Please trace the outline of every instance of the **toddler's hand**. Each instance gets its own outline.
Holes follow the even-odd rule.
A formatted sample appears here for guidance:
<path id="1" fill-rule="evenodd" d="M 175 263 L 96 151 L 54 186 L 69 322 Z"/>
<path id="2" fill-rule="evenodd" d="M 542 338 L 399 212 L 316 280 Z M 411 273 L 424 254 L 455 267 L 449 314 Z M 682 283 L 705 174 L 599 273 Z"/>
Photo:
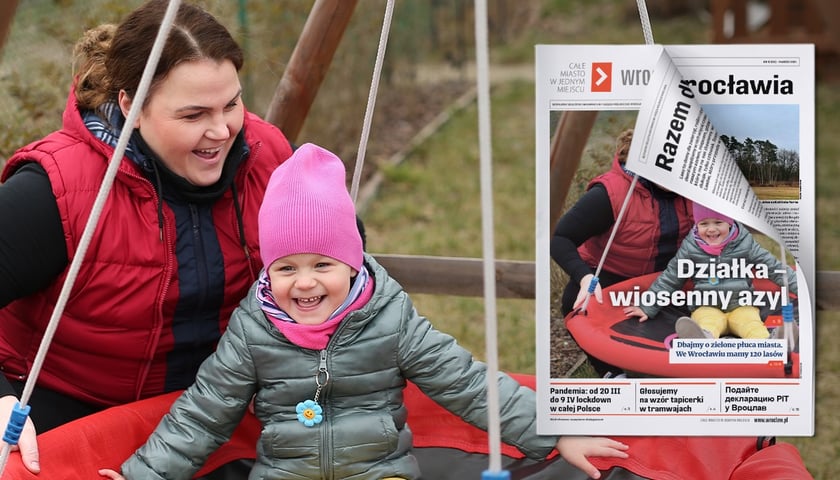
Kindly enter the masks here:
<path id="1" fill-rule="evenodd" d="M 646 321 L 649 317 L 639 307 L 635 306 L 627 307 L 623 309 L 624 315 L 639 317 L 639 321 L 642 322 Z"/>
<path id="2" fill-rule="evenodd" d="M 102 476 L 108 478 L 112 480 L 125 480 L 125 479 L 121 474 L 116 472 L 116 471 L 108 469 L 101 469 L 97 472 Z"/>
<path id="3" fill-rule="evenodd" d="M 602 437 L 568 436 L 559 439 L 556 447 L 562 457 L 570 464 L 587 474 L 590 478 L 597 479 L 601 476 L 600 471 L 593 465 L 589 461 L 587 457 L 593 456 L 627 458 L 629 456 L 625 451 L 630 447 L 623 443 L 607 438 Z"/>

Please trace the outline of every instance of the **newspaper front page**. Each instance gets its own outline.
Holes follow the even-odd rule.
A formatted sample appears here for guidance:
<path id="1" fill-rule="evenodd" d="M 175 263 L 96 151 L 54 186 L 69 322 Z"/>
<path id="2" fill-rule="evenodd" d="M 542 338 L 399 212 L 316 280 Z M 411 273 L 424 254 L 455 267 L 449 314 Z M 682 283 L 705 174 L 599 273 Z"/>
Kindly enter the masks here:
<path id="1" fill-rule="evenodd" d="M 538 173 L 536 222 L 537 252 L 537 358 L 538 430 L 540 434 L 807 436 L 814 434 L 815 206 L 814 45 L 787 44 L 783 45 L 537 45 L 536 50 L 536 145 Z M 726 218 L 728 237 L 718 249 L 704 236 L 710 220 L 699 219 L 664 270 L 606 286 L 594 282 L 584 302 L 568 315 L 551 315 L 562 292 L 553 276 L 550 246 L 554 227 L 551 216 L 551 145 L 563 114 L 596 111 L 598 116 L 580 165 L 612 153 L 597 145 L 629 126 L 634 133 L 623 171 L 636 180 L 630 187 L 658 188 L 673 192 Z M 552 322 L 563 321 L 579 346 L 590 355 L 627 371 L 618 378 L 583 378 L 552 370 Z M 760 318 L 764 334 L 737 336 L 743 317 Z M 610 263 L 605 260 L 627 229 L 615 228 L 594 272 Z M 615 222 L 633 222 L 634 207 L 614 209 Z M 736 255 L 725 246 L 737 237 L 753 247 Z M 580 178 L 573 187 L 583 190 L 591 178 Z M 638 311 L 657 311 L 651 318 L 638 317 Z M 594 295 L 596 284 L 602 294 L 600 303 Z M 602 173 L 612 167 L 602 161 Z M 686 331 L 686 325 L 703 327 Z"/>

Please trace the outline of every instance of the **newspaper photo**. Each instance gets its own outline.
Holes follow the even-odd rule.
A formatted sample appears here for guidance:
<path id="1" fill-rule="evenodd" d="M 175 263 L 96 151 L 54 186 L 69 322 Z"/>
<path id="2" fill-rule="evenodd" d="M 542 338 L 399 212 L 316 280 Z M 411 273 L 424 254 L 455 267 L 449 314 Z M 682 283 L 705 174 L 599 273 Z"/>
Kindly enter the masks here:
<path id="1" fill-rule="evenodd" d="M 536 50 L 536 149 L 537 155 L 536 274 L 538 432 L 542 434 L 649 435 L 809 436 L 814 434 L 815 229 L 814 46 L 805 44 L 763 45 L 537 45 Z M 553 359 L 568 350 L 569 336 L 584 358 L 575 371 L 562 371 Z"/>

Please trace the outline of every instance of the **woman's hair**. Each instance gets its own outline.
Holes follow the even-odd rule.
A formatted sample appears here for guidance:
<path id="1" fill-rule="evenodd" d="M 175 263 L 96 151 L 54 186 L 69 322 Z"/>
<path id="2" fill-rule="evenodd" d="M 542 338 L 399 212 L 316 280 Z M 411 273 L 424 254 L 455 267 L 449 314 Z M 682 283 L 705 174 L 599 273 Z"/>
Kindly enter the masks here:
<path id="1" fill-rule="evenodd" d="M 114 100 L 122 89 L 132 98 L 137 89 L 168 4 L 168 0 L 149 0 L 127 16 L 119 26 L 105 24 L 88 31 L 75 46 L 74 53 L 78 69 L 75 91 L 79 109 L 97 109 L 107 102 Z M 173 68 L 182 63 L 202 59 L 211 59 L 217 61 L 230 60 L 239 72 L 243 63 L 243 52 L 226 28 L 212 15 L 196 5 L 181 3 L 162 52 L 150 86 L 150 95 Z"/>
<path id="2" fill-rule="evenodd" d="M 629 152 L 630 146 L 633 136 L 633 129 L 627 129 L 618 135 L 616 142 L 616 147 L 615 154 L 620 164 L 625 164 Z"/>

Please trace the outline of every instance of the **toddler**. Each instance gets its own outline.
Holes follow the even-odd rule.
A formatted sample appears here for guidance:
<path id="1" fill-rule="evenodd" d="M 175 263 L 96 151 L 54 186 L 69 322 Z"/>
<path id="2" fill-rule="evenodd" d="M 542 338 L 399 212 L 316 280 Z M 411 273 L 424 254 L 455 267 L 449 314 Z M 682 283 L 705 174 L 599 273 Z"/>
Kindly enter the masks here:
<path id="1" fill-rule="evenodd" d="M 692 306 L 691 317 L 680 317 L 676 323 L 676 331 L 680 338 L 718 338 L 729 333 L 741 338 L 766 339 L 771 335 L 761 319 L 757 306 L 739 304 L 742 292 L 748 292 L 752 299 L 753 284 L 751 276 L 764 271 L 770 279 L 778 285 L 783 285 L 783 272 L 787 271 L 790 291 L 796 294 L 796 273 L 789 267 L 783 266 L 779 260 L 756 241 L 746 227 L 727 216 L 694 202 L 693 211 L 695 226 L 682 243 L 677 253 L 648 289 L 655 293 L 663 291 L 672 292 L 682 287 L 688 278 L 679 274 L 681 261 L 692 265 L 712 266 L 716 268 L 685 268 L 681 271 L 709 273 L 691 276 L 695 289 L 702 291 L 712 290 L 724 293 L 718 297 L 730 299 L 725 305 Z M 640 317 L 640 322 L 657 315 L 660 306 L 631 306 L 625 309 L 626 314 Z M 722 264 L 755 266 L 748 273 L 738 268 L 718 268 Z M 729 275 L 718 275 L 714 273 L 729 271 Z"/>
<path id="2" fill-rule="evenodd" d="M 337 156 L 313 144 L 304 144 L 272 174 L 259 215 L 259 238 L 264 269 L 250 292 L 235 311 L 216 351 L 202 365 L 193 384 L 179 397 L 143 446 L 122 465 L 122 474 L 131 479 L 188 479 L 199 469 L 209 454 L 228 439 L 253 400 L 254 411 L 263 426 L 257 446 L 257 458 L 249 478 L 326 478 L 415 479 L 421 476 L 414 456 L 403 391 L 409 379 L 435 401 L 478 428 L 487 429 L 486 366 L 416 312 L 408 295 L 374 258 L 363 253 L 354 206 L 347 191 L 344 164 Z M 595 479 L 601 475 L 586 456 L 627 457 L 625 443 L 599 437 L 558 437 L 536 435 L 535 393 L 503 373 L 499 377 L 501 437 L 532 459 L 545 459 L 556 447 L 563 458 Z M 104 468 L 99 473 L 112 479 L 124 478 L 118 473 Z"/>

